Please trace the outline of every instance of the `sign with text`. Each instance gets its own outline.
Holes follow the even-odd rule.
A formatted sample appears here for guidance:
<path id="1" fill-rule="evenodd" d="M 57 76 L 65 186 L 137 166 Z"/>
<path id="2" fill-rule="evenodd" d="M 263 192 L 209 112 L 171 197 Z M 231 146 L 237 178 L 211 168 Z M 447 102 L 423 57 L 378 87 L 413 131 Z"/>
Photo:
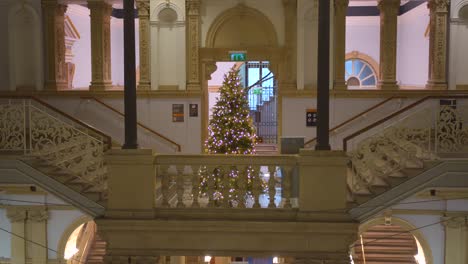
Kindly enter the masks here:
<path id="1" fill-rule="evenodd" d="M 192 117 L 198 117 L 198 104 L 190 104 L 189 107 L 189 116 Z"/>
<path id="2" fill-rule="evenodd" d="M 228 53 L 230 54 L 230 60 L 233 61 L 245 61 L 247 60 L 246 53 L 245 51 L 232 51 Z"/>
<path id="3" fill-rule="evenodd" d="M 175 122 L 184 122 L 184 104 L 173 104 L 172 107 L 172 121 Z"/>
<path id="4" fill-rule="evenodd" d="M 317 110 L 315 109 L 307 109 L 306 112 L 306 126 L 309 127 L 315 127 L 317 124 Z"/>

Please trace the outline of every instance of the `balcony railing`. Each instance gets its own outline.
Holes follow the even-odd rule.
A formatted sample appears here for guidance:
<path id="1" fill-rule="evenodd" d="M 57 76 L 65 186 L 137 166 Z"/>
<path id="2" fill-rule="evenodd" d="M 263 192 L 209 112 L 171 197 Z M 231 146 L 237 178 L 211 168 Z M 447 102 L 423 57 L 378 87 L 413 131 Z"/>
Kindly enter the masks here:
<path id="1" fill-rule="evenodd" d="M 291 208 L 291 181 L 293 171 L 297 166 L 297 156 L 291 155 L 259 156 L 251 155 L 158 155 L 154 158 L 157 171 L 157 180 L 161 182 L 162 198 L 157 207 L 175 207 L 179 208 L 190 207 L 194 208 L 205 207 L 211 208 L 215 207 L 222 208 Z M 173 185 L 177 190 L 175 196 L 169 196 L 169 189 Z"/>

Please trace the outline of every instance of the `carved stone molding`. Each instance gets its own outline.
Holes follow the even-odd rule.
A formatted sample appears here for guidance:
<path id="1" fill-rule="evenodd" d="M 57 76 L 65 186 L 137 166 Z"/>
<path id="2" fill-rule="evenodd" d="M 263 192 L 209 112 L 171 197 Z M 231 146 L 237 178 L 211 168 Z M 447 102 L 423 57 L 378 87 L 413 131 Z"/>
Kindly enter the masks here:
<path id="1" fill-rule="evenodd" d="M 26 220 L 27 216 L 27 211 L 23 208 L 16 208 L 12 207 L 14 208 L 8 208 L 7 211 L 7 216 L 12 223 L 17 222 L 21 222 Z"/>
<path id="2" fill-rule="evenodd" d="M 335 37 L 334 42 L 335 48 L 334 52 L 335 54 L 334 85 L 334 89 L 341 90 L 345 90 L 347 87 L 345 81 L 345 67 L 346 33 L 346 11 L 349 4 L 349 0 L 334 0 L 335 13 L 334 20 L 335 33 Z"/>
<path id="3" fill-rule="evenodd" d="M 398 88 L 396 80 L 396 68 L 397 46 L 397 22 L 399 9 L 401 1 L 399 0 L 378 0 L 378 7 L 380 11 L 380 70 L 378 87 L 382 89 L 390 90 Z"/>
<path id="4" fill-rule="evenodd" d="M 200 0 L 186 0 L 187 17 L 186 21 L 187 29 L 186 27 L 187 37 L 186 39 L 187 43 L 187 90 L 201 90 L 200 81 L 200 60 L 199 51 L 201 44 L 201 31 L 200 8 L 201 4 Z"/>
<path id="5" fill-rule="evenodd" d="M 104 256 L 104 264 L 157 264 L 159 261 L 159 257 L 153 256 L 110 256 L 106 255 L 108 256 Z"/>
<path id="6" fill-rule="evenodd" d="M 443 222 L 443 225 L 448 228 L 452 228 L 456 229 L 468 226 L 468 217 L 460 216 L 462 217 L 445 217 L 441 219 L 445 222 Z"/>
<path id="7" fill-rule="evenodd" d="M 111 65 L 110 20 L 112 8 L 109 4 L 99 1 L 88 1 L 88 8 L 90 9 L 91 25 L 91 50 L 92 72 L 92 79 L 90 87 L 90 90 L 104 90 L 109 88 L 112 86 L 111 75 Z"/>
<path id="8" fill-rule="evenodd" d="M 447 34 L 448 10 L 449 0 L 428 0 L 428 7 L 430 10 L 430 21 L 429 25 L 430 29 L 429 44 L 429 79 L 427 85 L 428 89 L 442 90 L 447 89 L 447 74 L 446 70 L 447 54 Z"/>
<path id="9" fill-rule="evenodd" d="M 138 9 L 139 21 L 139 46 L 140 54 L 139 52 L 140 62 L 140 78 L 138 86 L 138 90 L 150 90 L 151 84 L 151 47 L 150 24 L 150 0 L 137 0 L 136 3 Z"/>
<path id="10" fill-rule="evenodd" d="M 44 209 L 35 209 L 37 210 L 32 210 L 28 211 L 28 220 L 35 222 L 42 222 L 47 220 L 48 218 L 48 211 Z"/>
<path id="11" fill-rule="evenodd" d="M 42 0 L 41 4 L 44 22 L 44 38 L 46 49 L 46 69 L 45 90 L 62 90 L 67 88 L 66 77 L 67 72 L 66 70 L 65 55 L 66 51 L 65 46 L 65 14 L 67 7 L 66 5 L 59 4 L 57 0 Z"/>

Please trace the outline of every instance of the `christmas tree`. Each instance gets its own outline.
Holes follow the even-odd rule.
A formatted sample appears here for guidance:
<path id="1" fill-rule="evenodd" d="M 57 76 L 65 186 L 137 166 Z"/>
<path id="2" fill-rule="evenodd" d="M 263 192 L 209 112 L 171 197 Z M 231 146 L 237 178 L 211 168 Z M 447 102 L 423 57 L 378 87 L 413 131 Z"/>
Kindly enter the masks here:
<path id="1" fill-rule="evenodd" d="M 213 108 L 213 113 L 208 128 L 208 138 L 205 143 L 205 149 L 208 154 L 254 154 L 254 149 L 256 142 L 255 128 L 249 115 L 249 110 L 246 90 L 242 87 L 238 70 L 232 68 L 224 77 L 223 85 L 220 89 L 220 95 L 217 102 Z M 205 167 L 200 173 L 201 179 L 201 194 L 207 194 L 208 188 L 208 181 L 211 181 L 215 200 L 228 199 L 230 204 L 239 200 L 239 196 L 238 191 L 241 184 L 238 177 L 242 174 L 235 167 L 231 167 L 227 172 L 218 168 L 213 171 L 208 172 Z M 254 171 L 249 167 L 246 172 L 247 176 L 245 190 L 247 195 L 251 194 L 253 183 L 252 175 Z M 223 197 L 223 190 L 229 189 L 228 197 Z M 227 173 L 228 177 L 227 181 L 222 176 Z"/>
<path id="2" fill-rule="evenodd" d="M 211 154 L 253 154 L 256 140 L 255 129 L 249 114 L 248 102 L 245 90 L 242 86 L 240 80 L 239 71 L 233 68 L 224 76 L 223 86 L 220 89 L 220 96 L 213 109 L 213 113 L 212 118 L 209 123 L 208 132 L 208 138 L 205 143 L 207 152 Z"/>

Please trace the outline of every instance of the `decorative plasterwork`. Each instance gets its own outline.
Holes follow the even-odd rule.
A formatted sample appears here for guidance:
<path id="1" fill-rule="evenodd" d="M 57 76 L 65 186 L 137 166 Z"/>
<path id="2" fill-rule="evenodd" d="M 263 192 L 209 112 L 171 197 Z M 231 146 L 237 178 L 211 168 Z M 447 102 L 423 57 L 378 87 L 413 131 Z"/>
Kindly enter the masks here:
<path id="1" fill-rule="evenodd" d="M 27 211 L 23 208 L 12 207 L 7 209 L 7 216 L 10 221 L 10 222 L 14 223 L 15 222 L 21 222 L 26 220 L 27 218 Z"/>
<path id="2" fill-rule="evenodd" d="M 210 27 L 207 33 L 206 42 L 205 46 L 211 48 L 215 47 L 217 38 L 219 34 L 223 31 L 223 27 L 229 22 L 236 17 L 249 18 L 256 21 L 261 28 L 262 28 L 263 32 L 258 32 L 262 35 L 264 35 L 268 38 L 266 40 L 270 47 L 278 47 L 278 40 L 276 32 L 274 26 L 270 20 L 261 12 L 253 8 L 251 8 L 242 3 L 232 8 L 227 10 L 219 15 L 214 21 Z M 245 46 L 250 46 L 246 42 Z"/>
<path id="3" fill-rule="evenodd" d="M 179 27 L 180 26 L 185 26 L 185 14 L 181 8 L 179 6 L 172 2 L 163 2 L 159 4 L 151 11 L 150 20 L 151 25 L 166 26 L 166 27 L 175 26 Z M 177 16 L 177 18 L 175 22 L 171 23 L 167 23 L 159 21 L 159 16 L 160 12 L 167 8 L 169 8 L 176 12 Z"/>

